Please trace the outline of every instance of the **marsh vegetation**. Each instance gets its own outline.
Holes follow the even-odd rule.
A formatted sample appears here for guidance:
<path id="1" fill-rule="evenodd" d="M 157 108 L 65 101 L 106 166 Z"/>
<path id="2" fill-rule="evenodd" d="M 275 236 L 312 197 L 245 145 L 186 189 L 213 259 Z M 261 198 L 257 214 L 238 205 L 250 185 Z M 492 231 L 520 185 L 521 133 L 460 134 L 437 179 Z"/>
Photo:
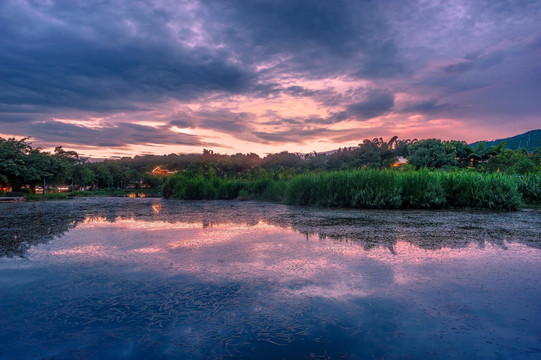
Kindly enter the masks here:
<path id="1" fill-rule="evenodd" d="M 245 178 L 225 178 L 201 175 L 194 176 L 182 174 L 168 178 L 163 187 L 163 193 L 166 198 L 175 198 L 188 200 L 247 199 L 281 202 L 294 205 L 376 209 L 400 209 L 481 208 L 495 210 L 516 210 L 522 205 L 537 206 L 541 204 L 541 174 L 533 174 L 521 176 L 492 173 L 482 173 L 470 171 L 457 171 L 453 172 L 421 170 L 402 171 L 363 169 L 364 170 L 309 173 L 281 177 Z"/>

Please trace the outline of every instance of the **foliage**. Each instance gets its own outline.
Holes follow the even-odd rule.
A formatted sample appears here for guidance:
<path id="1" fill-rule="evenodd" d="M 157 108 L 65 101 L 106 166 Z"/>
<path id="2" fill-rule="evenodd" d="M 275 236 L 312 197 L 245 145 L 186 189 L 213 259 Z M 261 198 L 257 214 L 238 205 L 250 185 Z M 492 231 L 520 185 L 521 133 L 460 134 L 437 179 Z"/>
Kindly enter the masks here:
<path id="1" fill-rule="evenodd" d="M 428 168 L 448 168 L 459 165 L 460 162 L 457 162 L 457 144 L 452 142 L 443 142 L 438 139 L 427 139 L 416 142 L 408 147 L 408 162 L 417 169 L 425 167 Z"/>
<path id="2" fill-rule="evenodd" d="M 483 142 L 471 149 L 465 142 L 431 139 L 418 141 L 393 137 L 388 142 L 380 138 L 366 139 L 359 145 L 327 153 L 298 154 L 283 152 L 262 158 L 252 153 L 247 154 L 221 155 L 205 148 L 201 154 L 149 155 L 90 163 L 73 151 L 66 151 L 60 145 L 51 153 L 32 148 L 26 140 L 0 139 L 0 185 L 7 185 L 18 192 L 23 184 L 32 189 L 46 181 L 48 185 L 69 185 L 72 190 L 92 190 L 71 193 L 67 196 L 123 195 L 125 191 L 147 192 L 180 199 L 253 199 L 282 202 L 299 205 L 364 208 L 416 208 L 423 209 L 477 207 L 504 210 L 514 209 L 522 202 L 529 204 L 540 204 L 541 147 L 529 155 L 525 150 L 504 150 L 505 143 L 487 147 Z M 158 165 L 178 172 L 173 176 L 154 176 L 149 172 Z M 409 164 L 392 167 L 398 157 L 408 156 Z M 447 171 L 433 171 L 440 168 Z"/>
<path id="3" fill-rule="evenodd" d="M 32 148 L 26 141 L 28 138 L 17 140 L 13 138 L 7 139 L 0 138 L 0 182 L 11 184 L 15 190 L 25 184 L 33 186 L 37 183 L 42 183 L 45 179 L 51 185 L 61 184 L 72 175 L 74 166 L 80 162 L 77 153 L 72 151 L 64 151 L 60 146 L 56 148 L 53 154 Z"/>
<path id="4" fill-rule="evenodd" d="M 39 176 L 38 170 L 28 165 L 25 159 L 28 159 L 32 150 L 30 146 L 26 143 L 27 137 L 19 140 L 12 138 L 7 139 L 0 138 L 0 181 L 4 183 L 19 184 L 25 179 L 29 178 L 33 179 Z"/>
<path id="5" fill-rule="evenodd" d="M 417 171 L 412 171 L 404 172 L 400 178 L 402 190 L 402 207 L 407 208 L 419 209 L 440 208 L 445 207 L 447 203 L 446 195 L 442 185 L 442 179 L 443 175 L 440 173 L 435 173 L 424 169 Z"/>
<path id="6" fill-rule="evenodd" d="M 227 179 L 200 176 L 192 178 L 184 174 L 169 178 L 164 185 L 164 195 L 168 197 L 191 200 L 236 199 L 242 200 L 251 199 L 282 202 L 293 205 L 310 206 L 357 208 L 385 209 L 402 208 L 428 209 L 451 208 L 482 208 L 496 210 L 513 210 L 519 208 L 523 193 L 531 204 L 539 203 L 539 188 L 537 184 L 541 181 L 539 176 L 528 180 L 519 177 L 501 174 L 488 174 L 472 171 L 447 172 L 422 170 L 416 171 L 399 171 L 368 169 L 352 171 L 344 171 L 300 174 L 284 180 L 231 178 Z"/>
<path id="7" fill-rule="evenodd" d="M 256 179 L 243 179 L 237 178 L 233 179 L 211 178 L 199 175 L 194 177 L 184 174 L 168 178 L 163 187 L 163 193 L 164 197 L 168 198 L 172 197 L 187 200 L 209 200 L 220 199 L 224 200 L 243 199 L 241 200 L 254 199 L 268 201 L 282 201 L 284 189 L 283 181 L 270 178 Z"/>
<path id="8" fill-rule="evenodd" d="M 68 195 L 64 193 L 47 193 L 42 195 L 28 194 L 24 197 L 26 201 L 35 201 L 54 200 L 63 200 L 68 199 Z"/>
<path id="9" fill-rule="evenodd" d="M 523 148 L 516 151 L 507 149 L 502 151 L 496 155 L 489 158 L 486 165 L 482 167 L 484 170 L 491 172 L 497 172 L 499 171 L 517 174 L 527 174 L 537 171 L 533 158 L 530 158 L 527 152 Z"/>
<path id="10" fill-rule="evenodd" d="M 477 172 L 451 172 L 442 177 L 442 183 L 446 196 L 448 205 L 455 208 L 473 207 L 484 208 L 496 210 L 515 210 L 521 205 L 521 195 L 518 189 L 518 182 L 516 177 L 500 174 L 485 174 Z"/>
<path id="11" fill-rule="evenodd" d="M 530 205 L 541 205 L 541 173 L 538 172 L 534 174 L 532 173 L 524 176 L 518 177 L 518 189 L 522 196 L 524 203 Z"/>

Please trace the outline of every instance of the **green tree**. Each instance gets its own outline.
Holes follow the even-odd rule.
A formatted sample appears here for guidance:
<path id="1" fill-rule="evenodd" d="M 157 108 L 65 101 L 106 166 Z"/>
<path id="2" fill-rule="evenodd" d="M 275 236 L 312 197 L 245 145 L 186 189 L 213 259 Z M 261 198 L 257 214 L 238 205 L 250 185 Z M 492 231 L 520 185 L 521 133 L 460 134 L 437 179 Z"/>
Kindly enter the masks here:
<path id="1" fill-rule="evenodd" d="M 453 140 L 442 143 L 446 149 L 446 152 L 450 154 L 455 154 L 455 166 L 465 167 L 469 165 L 470 161 L 470 156 L 472 153 L 472 148 L 464 141 L 460 141 Z"/>
<path id="2" fill-rule="evenodd" d="M 442 141 L 438 139 L 425 139 L 427 140 L 422 140 L 410 145 L 408 149 L 408 162 L 416 168 L 421 168 L 425 167 L 430 168 L 438 168 L 451 167 L 456 165 L 456 151 L 451 147 L 446 147 Z"/>
<path id="3" fill-rule="evenodd" d="M 113 186 L 114 180 L 113 176 L 110 171 L 108 167 L 103 163 L 96 163 L 92 165 L 92 170 L 95 175 L 95 182 L 98 188 L 110 188 Z"/>
<path id="4" fill-rule="evenodd" d="M 29 154 L 32 150 L 31 146 L 25 142 L 29 138 L 24 138 L 20 140 L 13 138 L 5 139 L 0 137 L 0 181 L 11 185 L 15 188 L 20 186 L 25 183 L 27 177 L 33 173 L 32 169 L 28 169 L 27 159 Z"/>
<path id="5" fill-rule="evenodd" d="M 94 183 L 95 179 L 95 175 L 91 168 L 90 168 L 88 164 L 79 164 L 74 167 L 73 178 L 74 182 L 79 185 L 84 189 L 86 189 L 86 186 Z"/>
<path id="6" fill-rule="evenodd" d="M 540 171 L 541 169 L 541 147 L 538 147 L 533 151 L 532 158 L 531 158 L 534 163 L 535 166 L 539 168 Z"/>
<path id="7" fill-rule="evenodd" d="M 506 149 L 497 155 L 489 157 L 487 164 L 483 168 L 490 172 L 499 172 L 525 174 L 536 171 L 536 167 L 532 157 L 531 159 L 524 148 L 514 151 L 510 149 Z"/>
<path id="8" fill-rule="evenodd" d="M 48 178 L 47 184 L 51 184 L 54 177 L 54 172 L 56 165 L 53 158 L 48 153 L 42 152 L 38 149 L 31 150 L 26 159 L 26 165 L 27 171 L 25 177 L 25 183 L 30 185 L 33 190 L 36 184 L 40 183 L 46 184 L 46 180 Z"/>

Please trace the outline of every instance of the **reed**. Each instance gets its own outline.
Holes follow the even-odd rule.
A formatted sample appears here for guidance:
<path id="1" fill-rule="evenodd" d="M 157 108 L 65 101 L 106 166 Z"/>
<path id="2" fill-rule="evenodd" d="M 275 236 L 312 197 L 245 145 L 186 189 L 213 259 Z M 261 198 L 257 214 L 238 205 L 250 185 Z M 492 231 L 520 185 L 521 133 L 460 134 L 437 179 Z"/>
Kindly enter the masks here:
<path id="1" fill-rule="evenodd" d="M 518 191 L 521 193 L 524 204 L 530 205 L 541 206 L 541 173 L 533 173 L 526 175 L 520 176 L 518 179 Z"/>
<path id="2" fill-rule="evenodd" d="M 442 173 L 442 183 L 446 196 L 448 206 L 456 208 L 484 208 L 494 210 L 517 210 L 521 204 L 521 195 L 518 190 L 518 178 L 509 175 L 480 173 L 476 172 L 461 171 L 461 172 Z"/>
<path id="3" fill-rule="evenodd" d="M 410 171 L 399 174 L 400 180 L 402 201 L 401 208 L 426 209 L 442 208 L 446 207 L 448 203 L 445 190 L 442 185 L 444 179 L 447 174 L 440 172 L 431 172 L 426 169 L 422 169 L 418 171 Z"/>
<path id="4" fill-rule="evenodd" d="M 276 180 L 270 178 L 254 179 L 241 179 L 239 178 L 227 179 L 215 177 L 210 179 L 200 175 L 195 177 L 185 176 L 177 176 L 169 178 L 164 185 L 163 191 L 164 197 L 169 198 L 171 197 L 186 200 L 209 200 L 220 199 L 225 200 L 244 199 L 242 200 L 250 199 L 279 202 L 283 201 L 283 195 L 285 187 L 284 181 Z"/>
<path id="5" fill-rule="evenodd" d="M 516 210 L 521 204 L 522 198 L 528 204 L 541 205 L 541 176 L 536 174 L 525 177 L 499 174 L 492 174 L 469 171 L 448 172 L 442 171 L 430 171 L 426 169 L 405 171 L 362 169 L 361 170 L 312 173 L 306 173 L 283 178 L 270 177 L 244 178 L 239 177 L 231 178 L 179 175 L 169 178 L 164 185 L 163 191 L 164 196 L 190 200 L 237 199 L 242 200 L 251 199 L 286 203 L 291 205 L 333 207 L 379 209 L 398 209 L 481 208 L 495 210 Z"/>

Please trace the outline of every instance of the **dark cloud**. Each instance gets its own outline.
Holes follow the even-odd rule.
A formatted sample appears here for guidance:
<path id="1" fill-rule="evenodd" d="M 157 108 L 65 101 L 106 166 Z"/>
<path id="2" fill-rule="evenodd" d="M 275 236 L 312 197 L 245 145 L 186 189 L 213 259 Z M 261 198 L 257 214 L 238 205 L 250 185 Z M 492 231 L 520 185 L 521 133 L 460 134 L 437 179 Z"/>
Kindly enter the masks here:
<path id="1" fill-rule="evenodd" d="M 305 96 L 309 97 L 315 95 L 318 91 L 314 90 L 307 89 L 301 86 L 290 86 L 285 89 L 284 92 L 290 95 L 295 96 Z"/>
<path id="2" fill-rule="evenodd" d="M 206 144 L 197 136 L 188 134 L 171 132 L 167 126 L 158 127 L 144 126 L 125 122 L 117 123 L 113 126 L 96 127 L 92 128 L 53 120 L 45 120 L 39 122 L 23 124 L 12 128 L 24 134 L 34 133 L 39 135 L 39 141 L 55 144 L 66 144 L 109 147 L 122 147 L 128 145 L 146 145 L 156 143 L 161 144 L 198 146 Z"/>
<path id="3" fill-rule="evenodd" d="M 462 62 L 454 64 L 448 65 L 443 68 L 445 72 L 450 73 L 460 73 L 464 72 L 468 70 L 472 67 L 472 62 Z"/>
<path id="4" fill-rule="evenodd" d="M 367 93 L 364 100 L 347 106 L 347 113 L 351 116 L 364 120 L 370 119 L 388 113 L 392 108 L 394 104 L 394 95 L 390 92 L 386 90 L 372 90 Z"/>
<path id="5" fill-rule="evenodd" d="M 302 129 L 294 129 L 294 131 L 281 131 L 269 132 L 255 131 L 254 135 L 258 137 L 262 143 L 284 143 L 291 142 L 302 143 L 306 141 L 322 135 L 328 135 L 334 132 L 324 128 L 310 129 Z"/>
<path id="6" fill-rule="evenodd" d="M 170 125 L 179 127 L 180 128 L 189 128 L 193 127 L 193 124 L 190 122 L 183 120 L 172 120 L 168 122 Z"/>
<path id="7" fill-rule="evenodd" d="M 354 120 L 363 121 L 387 114 L 391 111 L 394 105 L 395 96 L 388 89 L 364 89 L 363 91 L 362 100 L 345 105 L 345 110 L 332 113 L 327 118 L 311 117 L 304 121 L 308 124 L 330 124 L 348 120 Z"/>
<path id="8" fill-rule="evenodd" d="M 430 99 L 428 100 L 420 101 L 406 104 L 401 110 L 403 112 L 430 113 L 447 108 L 452 105 L 447 103 L 439 104 L 437 99 Z"/>
<path id="9" fill-rule="evenodd" d="M 279 61 L 267 71 L 274 74 L 295 72 L 311 78 L 327 77 L 331 74 L 346 74 L 350 76 L 361 76 L 373 78 L 390 77 L 405 70 L 386 21 L 376 1 L 291 1 L 287 0 L 269 1 L 250 0 L 241 2 L 218 0 L 207 2 L 208 11 L 222 35 L 219 40 L 229 44 L 247 62 L 272 62 L 277 58 L 286 58 L 286 61 Z"/>
<path id="10" fill-rule="evenodd" d="M 41 105 L 52 107 L 97 111 L 130 110 L 140 108 L 140 102 L 155 102 L 168 98 L 189 99 L 214 90 L 235 93 L 246 91 L 254 76 L 241 65 L 229 61 L 231 55 L 227 50 L 204 47 L 191 48 L 183 44 L 168 31 L 168 25 L 176 18 L 164 9 L 156 8 L 144 3 L 124 3 L 104 5 L 85 1 L 67 1 L 47 5 L 37 2 L 27 6 L 23 3 L 8 2 L 3 5 L 0 14 L 2 55 L 0 59 L 0 75 L 2 79 L 0 103 L 16 105 Z"/>

